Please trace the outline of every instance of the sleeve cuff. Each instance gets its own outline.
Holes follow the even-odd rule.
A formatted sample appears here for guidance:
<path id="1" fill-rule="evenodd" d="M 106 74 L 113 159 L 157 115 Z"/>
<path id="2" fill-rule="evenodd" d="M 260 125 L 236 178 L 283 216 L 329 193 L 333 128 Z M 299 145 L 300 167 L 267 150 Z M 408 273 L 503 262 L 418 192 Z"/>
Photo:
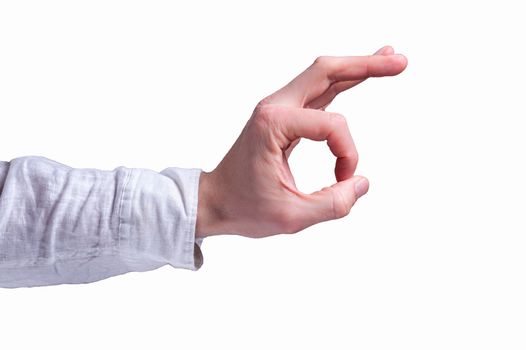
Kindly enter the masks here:
<path id="1" fill-rule="evenodd" d="M 176 268 L 183 268 L 196 271 L 203 265 L 203 257 L 201 249 L 202 239 L 195 239 L 195 232 L 198 203 L 198 191 L 201 169 L 194 168 L 188 169 L 173 167 L 169 167 L 159 173 L 148 169 L 134 169 L 123 193 L 121 213 L 121 220 L 119 228 L 119 248 L 122 254 L 128 255 L 142 256 L 153 264 L 169 264 Z"/>
<path id="2" fill-rule="evenodd" d="M 194 168 L 190 169 L 186 169 L 173 167 L 169 167 L 160 172 L 172 180 L 183 198 L 182 204 L 183 204 L 185 213 L 187 213 L 185 227 L 181 235 L 184 239 L 183 243 L 185 247 L 182 259 L 186 262 L 184 267 L 196 271 L 203 265 L 203 256 L 201 248 L 203 238 L 196 238 L 195 234 L 198 204 L 198 197 L 199 181 L 201 173 L 201 169 Z M 171 266 L 178 267 L 177 258 Z"/>

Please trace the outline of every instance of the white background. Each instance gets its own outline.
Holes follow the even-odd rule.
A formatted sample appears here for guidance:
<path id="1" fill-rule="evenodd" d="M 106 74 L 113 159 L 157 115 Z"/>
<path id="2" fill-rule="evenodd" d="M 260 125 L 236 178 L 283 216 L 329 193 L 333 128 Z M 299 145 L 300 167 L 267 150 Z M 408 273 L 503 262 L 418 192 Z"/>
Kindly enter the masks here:
<path id="1" fill-rule="evenodd" d="M 524 106 L 525 55 L 524 14 L 518 1 L 444 1 L 436 2 L 398 1 L 234 2 L 112 1 L 0 1 L 0 160 L 39 154 L 74 167 L 109 169 L 122 165 L 160 170 L 168 166 L 193 167 L 212 170 L 232 144 L 258 101 L 285 84 L 321 55 L 368 55 L 387 43 L 409 58 L 408 70 L 395 78 L 373 79 L 340 96 L 328 109 L 346 115 L 361 157 L 358 172 L 371 180 L 370 192 L 359 201 L 349 217 L 311 227 L 300 234 L 255 240 L 231 236 L 208 237 L 203 244 L 205 263 L 198 273 L 166 267 L 147 273 L 131 273 L 91 284 L 0 291 L 0 348 L 4 349 L 526 349 L 526 190 Z M 332 183 L 333 159 L 324 144 L 302 141 L 290 160 L 300 188 L 308 192 Z"/>

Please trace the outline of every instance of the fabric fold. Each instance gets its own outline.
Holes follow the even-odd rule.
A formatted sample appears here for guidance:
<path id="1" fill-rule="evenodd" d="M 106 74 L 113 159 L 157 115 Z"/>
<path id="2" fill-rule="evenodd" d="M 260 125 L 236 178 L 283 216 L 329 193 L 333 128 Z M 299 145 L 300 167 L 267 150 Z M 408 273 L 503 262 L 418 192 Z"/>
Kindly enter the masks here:
<path id="1" fill-rule="evenodd" d="M 0 163 L 0 287 L 40 286 L 67 283 L 87 283 L 134 271 L 148 271 L 168 264 L 174 267 L 195 270 L 199 269 L 203 262 L 201 247 L 202 240 L 195 239 L 200 169 L 187 169 L 171 167 L 159 172 L 147 169 L 119 167 L 111 171 L 87 168 L 77 169 L 40 156 L 27 156 Z"/>

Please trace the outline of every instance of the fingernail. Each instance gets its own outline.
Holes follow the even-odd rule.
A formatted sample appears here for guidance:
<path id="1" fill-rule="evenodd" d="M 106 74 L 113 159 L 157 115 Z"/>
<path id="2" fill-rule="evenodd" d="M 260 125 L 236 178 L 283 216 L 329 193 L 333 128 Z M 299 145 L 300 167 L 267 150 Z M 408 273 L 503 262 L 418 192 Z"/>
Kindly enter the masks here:
<path id="1" fill-rule="evenodd" d="M 394 54 L 391 56 L 399 60 L 400 61 L 406 61 L 406 59 L 405 55 L 397 53 L 395 54 Z"/>
<path id="2" fill-rule="evenodd" d="M 356 198 L 359 198 L 365 194 L 368 190 L 368 182 L 367 180 L 362 178 L 355 184 L 355 190 Z"/>

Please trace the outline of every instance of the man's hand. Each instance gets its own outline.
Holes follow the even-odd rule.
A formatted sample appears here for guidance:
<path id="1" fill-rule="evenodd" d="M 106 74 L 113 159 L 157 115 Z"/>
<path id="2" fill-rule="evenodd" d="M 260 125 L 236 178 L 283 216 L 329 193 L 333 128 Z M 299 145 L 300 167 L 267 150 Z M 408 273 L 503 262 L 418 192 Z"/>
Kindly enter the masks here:
<path id="1" fill-rule="evenodd" d="M 324 111 L 336 95 L 360 83 L 369 77 L 393 76 L 402 72 L 408 63 L 404 55 L 394 54 L 392 47 L 386 46 L 370 56 L 318 57 L 312 65 L 281 89 L 259 102 L 241 134 L 217 168 L 210 172 L 203 172 L 200 177 L 196 237 L 202 237 L 219 234 L 236 234 L 252 237 L 262 237 L 283 233 L 294 233 L 319 222 L 340 218 L 347 215 L 358 198 L 367 192 L 369 186 L 367 178 L 354 175 L 359 156 L 343 115 Z M 337 183 L 310 194 L 302 193 L 297 189 L 288 164 L 288 156 L 302 137 L 317 141 L 325 140 L 336 159 L 335 172 Z"/>

